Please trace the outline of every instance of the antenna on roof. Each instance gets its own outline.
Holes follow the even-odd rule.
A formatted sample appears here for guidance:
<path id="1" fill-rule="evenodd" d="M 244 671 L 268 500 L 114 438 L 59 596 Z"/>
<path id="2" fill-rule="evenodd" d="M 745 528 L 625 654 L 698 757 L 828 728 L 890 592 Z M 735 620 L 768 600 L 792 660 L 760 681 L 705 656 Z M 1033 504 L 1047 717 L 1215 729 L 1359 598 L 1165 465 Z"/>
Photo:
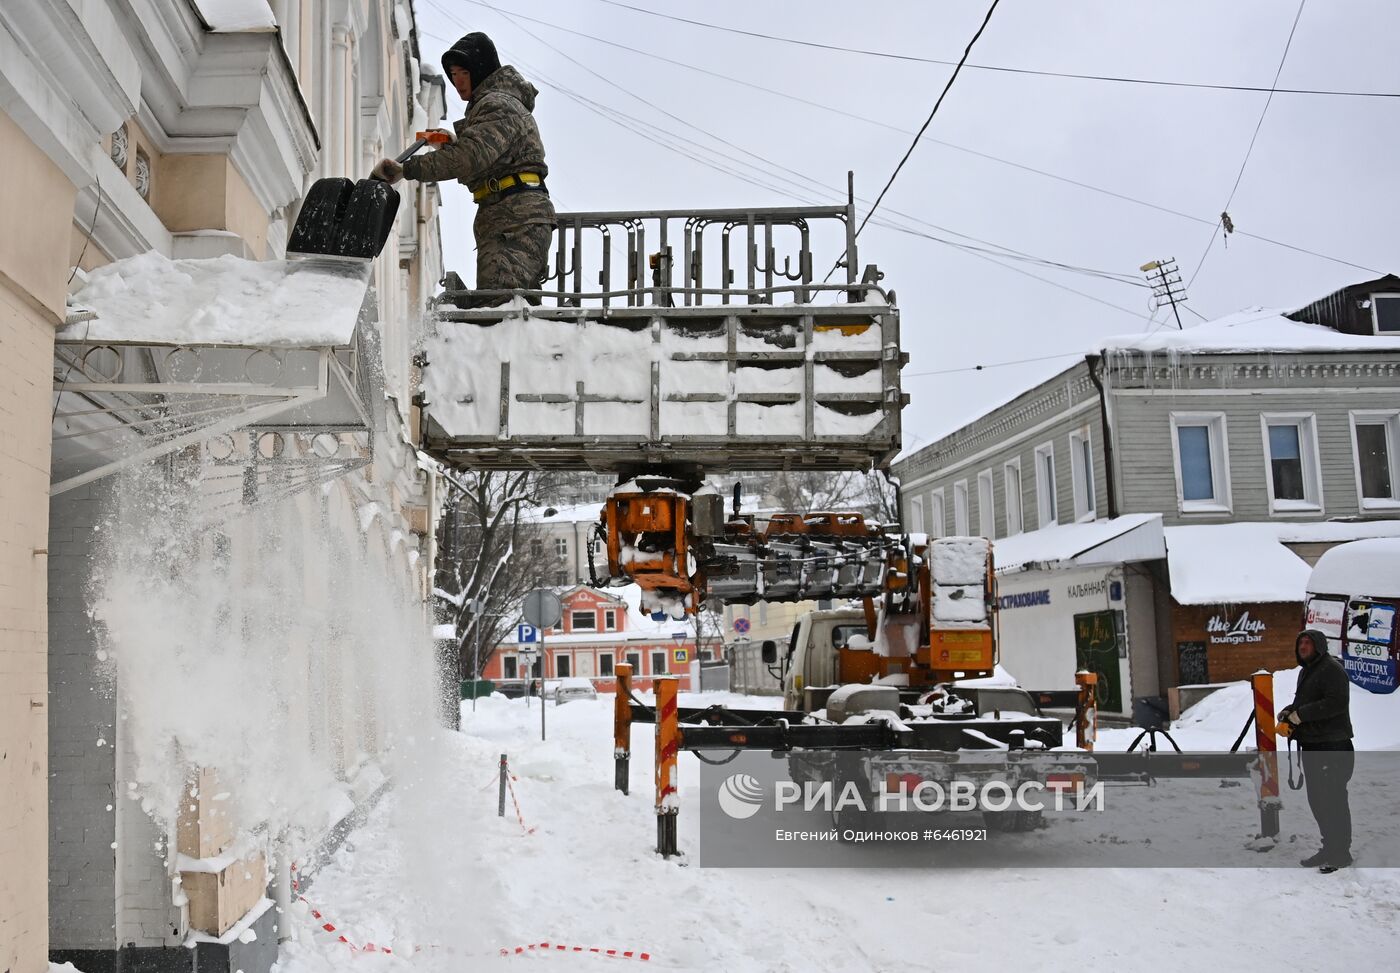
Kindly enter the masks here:
<path id="1" fill-rule="evenodd" d="M 1154 306 L 1157 310 L 1168 303 L 1171 307 L 1179 330 L 1183 330 L 1177 305 L 1186 302 L 1187 298 L 1179 273 L 1175 257 L 1147 262 L 1140 267 L 1152 289 Z"/>

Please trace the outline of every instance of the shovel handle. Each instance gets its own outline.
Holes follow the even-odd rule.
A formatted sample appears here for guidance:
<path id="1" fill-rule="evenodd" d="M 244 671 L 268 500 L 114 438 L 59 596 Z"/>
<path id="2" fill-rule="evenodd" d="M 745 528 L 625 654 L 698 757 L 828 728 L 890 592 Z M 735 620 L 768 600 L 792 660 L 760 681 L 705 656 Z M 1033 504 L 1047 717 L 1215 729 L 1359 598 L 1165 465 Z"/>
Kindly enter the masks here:
<path id="1" fill-rule="evenodd" d="M 409 146 L 395 158 L 396 162 L 401 164 L 411 157 L 430 140 L 425 137 L 419 137 Z"/>

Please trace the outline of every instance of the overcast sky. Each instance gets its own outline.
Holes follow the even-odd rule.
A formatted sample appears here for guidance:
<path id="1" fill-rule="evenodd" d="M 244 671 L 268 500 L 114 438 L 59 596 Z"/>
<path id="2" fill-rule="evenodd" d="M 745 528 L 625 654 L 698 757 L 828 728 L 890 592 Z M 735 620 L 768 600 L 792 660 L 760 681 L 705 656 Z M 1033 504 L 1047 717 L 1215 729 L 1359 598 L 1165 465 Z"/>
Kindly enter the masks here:
<path id="1" fill-rule="evenodd" d="M 524 7 L 500 0 L 414 0 L 424 61 L 435 65 L 443 49 L 467 30 L 483 30 L 542 92 L 535 112 L 546 145 L 552 195 L 560 211 L 792 205 L 798 189 L 767 175 L 741 149 L 840 190 L 854 169 L 861 218 L 921 126 L 952 70 L 945 66 L 805 47 L 678 23 L 593 0 L 538 0 Z M 947 237 L 950 230 L 1045 259 L 1140 278 L 1137 267 L 1152 258 L 1175 257 L 1190 279 L 1234 184 L 1268 93 L 1134 85 L 965 69 L 876 214 Z M 1144 288 L 1021 262 L 1013 270 L 950 246 L 871 224 L 860 237 L 860 262 L 878 264 L 899 298 L 905 349 L 913 356 L 903 378 L 913 403 L 904 416 L 906 452 L 921 446 L 1073 362 L 1073 356 L 973 371 L 921 374 L 1089 350 L 1099 337 L 1161 327 Z M 1280 94 L 1274 95 L 1229 211 L 1235 228 L 1385 272 L 1400 271 L 1399 99 Z M 1002 0 L 969 62 L 1063 72 L 1264 87 L 1271 85 L 1298 9 L 1297 0 L 1175 0 L 1170 4 L 1115 0 Z M 989 0 L 897 2 L 625 2 L 717 25 L 829 45 L 956 61 L 984 16 Z M 1400 91 L 1394 44 L 1400 33 L 1400 4 L 1392 0 L 1310 0 L 1302 11 L 1278 86 L 1357 91 Z M 1189 308 L 1210 319 L 1250 305 L 1293 308 L 1371 273 L 1238 234 L 1214 245 L 1189 291 Z M 560 88 L 741 159 L 756 170 L 748 179 L 714 170 L 699 160 L 735 167 L 692 146 L 685 153 L 662 147 L 580 105 Z M 471 279 L 473 206 L 463 191 L 444 185 L 443 225 L 447 264 Z M 810 106 L 567 32 L 585 33 L 827 106 Z M 963 151 L 990 155 L 1194 217 L 1174 215 Z M 844 193 L 809 190 L 804 199 L 843 204 Z M 449 117 L 459 118 L 464 107 L 449 89 Z"/>

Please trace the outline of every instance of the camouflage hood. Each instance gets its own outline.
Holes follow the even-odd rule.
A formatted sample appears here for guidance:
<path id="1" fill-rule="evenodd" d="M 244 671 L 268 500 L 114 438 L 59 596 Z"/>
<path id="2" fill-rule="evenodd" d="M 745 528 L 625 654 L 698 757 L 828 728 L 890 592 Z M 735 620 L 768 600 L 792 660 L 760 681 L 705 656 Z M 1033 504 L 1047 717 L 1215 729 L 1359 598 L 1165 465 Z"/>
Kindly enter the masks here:
<path id="1" fill-rule="evenodd" d="M 471 104 L 475 104 L 478 100 L 494 93 L 499 93 L 511 96 L 518 100 L 527 111 L 532 111 L 539 91 L 518 72 L 512 65 L 504 65 L 489 75 L 479 87 L 473 89 Z"/>

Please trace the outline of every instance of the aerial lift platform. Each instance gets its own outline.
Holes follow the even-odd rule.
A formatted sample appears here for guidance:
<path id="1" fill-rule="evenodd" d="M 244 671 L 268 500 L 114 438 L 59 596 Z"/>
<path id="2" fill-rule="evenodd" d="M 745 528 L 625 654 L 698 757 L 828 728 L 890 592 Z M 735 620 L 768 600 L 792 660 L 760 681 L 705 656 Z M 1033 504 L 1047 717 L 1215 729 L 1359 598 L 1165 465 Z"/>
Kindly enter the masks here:
<path id="1" fill-rule="evenodd" d="M 887 467 L 900 448 L 901 366 L 899 312 L 876 267 L 858 268 L 853 201 L 844 206 L 720 210 L 560 213 L 552 269 L 543 290 L 492 293 L 510 303 L 498 307 L 457 309 L 461 282 L 451 276 L 420 360 L 423 379 L 419 400 L 422 448 L 447 464 L 481 469 L 545 469 L 614 472 L 625 478 L 644 472 L 679 471 L 692 476 L 741 470 L 856 470 Z M 813 268 L 839 252 L 837 283 L 819 282 Z"/>

